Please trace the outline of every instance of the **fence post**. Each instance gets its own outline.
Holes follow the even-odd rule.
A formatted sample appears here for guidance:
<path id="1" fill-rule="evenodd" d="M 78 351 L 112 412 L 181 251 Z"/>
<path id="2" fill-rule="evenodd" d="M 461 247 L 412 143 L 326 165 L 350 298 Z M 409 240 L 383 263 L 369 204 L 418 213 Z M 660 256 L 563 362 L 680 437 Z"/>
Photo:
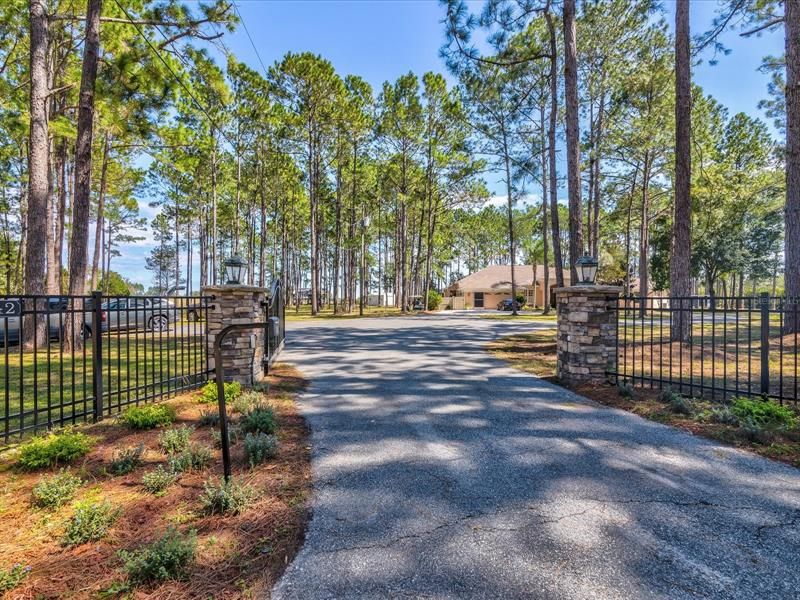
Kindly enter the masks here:
<path id="1" fill-rule="evenodd" d="M 92 291 L 93 308 L 92 306 L 93 313 L 91 333 L 92 337 L 92 357 L 93 379 L 94 409 L 94 421 L 102 420 L 103 414 L 103 392 L 102 333 L 102 291 Z"/>
<path id="2" fill-rule="evenodd" d="M 763 292 L 760 296 L 761 311 L 760 309 L 761 344 L 760 353 L 761 357 L 760 382 L 760 393 L 766 397 L 769 393 L 769 385 L 770 381 L 769 370 L 769 304 L 770 300 L 768 292 Z"/>

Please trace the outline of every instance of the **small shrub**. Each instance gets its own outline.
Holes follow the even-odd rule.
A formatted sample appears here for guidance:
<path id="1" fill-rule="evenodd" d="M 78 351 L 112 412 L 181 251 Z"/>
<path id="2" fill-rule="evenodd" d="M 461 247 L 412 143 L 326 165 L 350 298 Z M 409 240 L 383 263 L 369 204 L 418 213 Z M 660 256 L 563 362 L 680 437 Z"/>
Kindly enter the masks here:
<path id="1" fill-rule="evenodd" d="M 229 423 L 228 428 L 228 435 L 229 445 L 234 445 L 238 443 L 244 435 L 240 427 Z M 222 444 L 222 433 L 218 430 L 214 430 L 212 433 L 215 445 L 217 448 L 221 448 Z"/>
<path id="2" fill-rule="evenodd" d="M 245 436 L 244 441 L 245 456 L 251 468 L 277 455 L 278 447 L 277 437 L 274 435 L 270 435 L 259 432 L 257 433 L 249 433 Z"/>
<path id="3" fill-rule="evenodd" d="M 184 451 L 188 446 L 190 438 L 193 428 L 185 425 L 178 428 L 167 429 L 160 433 L 159 438 L 159 445 L 164 452 L 168 454 L 173 454 Z"/>
<path id="4" fill-rule="evenodd" d="M 427 311 L 433 311 L 438 310 L 443 298 L 441 294 L 435 290 L 429 290 L 427 297 Z"/>
<path id="5" fill-rule="evenodd" d="M 227 483 L 222 480 L 214 482 L 208 481 L 204 482 L 204 489 L 200 496 L 200 501 L 204 512 L 209 515 L 218 514 L 239 514 L 252 502 L 255 495 L 252 488 L 232 480 Z"/>
<path id="6" fill-rule="evenodd" d="M 214 411 L 203 411 L 200 416 L 199 420 L 200 426 L 207 426 L 216 427 L 219 425 L 219 421 L 220 417 L 218 412 Z"/>
<path id="7" fill-rule="evenodd" d="M 127 425 L 135 429 L 150 429 L 171 424 L 176 419 L 176 412 L 173 406 L 165 404 L 156 404 L 154 405 L 132 406 L 125 410 L 121 418 Z"/>
<path id="8" fill-rule="evenodd" d="M 266 406 L 260 405 L 252 408 L 250 411 L 243 415 L 240 421 L 240 426 L 243 432 L 248 433 L 252 433 L 261 432 L 267 434 L 273 434 L 277 429 L 277 421 L 273 410 Z"/>
<path id="9" fill-rule="evenodd" d="M 630 399 L 634 398 L 635 394 L 635 390 L 634 390 L 633 386 L 627 383 L 620 383 L 618 386 L 618 391 L 621 397 Z"/>
<path id="10" fill-rule="evenodd" d="M 737 432 L 738 436 L 748 441 L 759 444 L 769 444 L 774 437 L 773 432 L 767 429 L 760 423 L 751 417 L 747 417 L 740 420 L 740 426 Z"/>
<path id="11" fill-rule="evenodd" d="M 87 454 L 91 449 L 93 441 L 83 433 L 67 430 L 57 433 L 50 433 L 44 436 L 35 437 L 21 446 L 17 463 L 22 468 L 26 470 L 34 470 L 61 464 L 66 464 Z"/>
<path id="12" fill-rule="evenodd" d="M 669 387 L 666 387 L 661 390 L 658 396 L 658 400 L 663 403 L 667 404 L 671 404 L 675 397 L 680 395 L 675 392 Z"/>
<path id="13" fill-rule="evenodd" d="M 115 452 L 109 467 L 109 471 L 114 475 L 120 476 L 128 474 L 138 467 L 142 461 L 142 456 L 144 452 L 144 445 L 140 444 L 139 446 L 127 448 L 119 452 Z"/>
<path id="14" fill-rule="evenodd" d="M 199 401 L 201 403 L 218 403 L 217 390 L 217 386 L 215 381 L 208 382 L 202 389 Z M 224 383 L 224 394 L 226 403 L 233 401 L 236 398 L 242 393 L 241 384 L 237 382 Z"/>
<path id="15" fill-rule="evenodd" d="M 31 566 L 25 566 L 18 563 L 13 565 L 8 569 L 0 569 L 0 595 L 15 588 L 28 576 L 31 570 Z"/>
<path id="16" fill-rule="evenodd" d="M 143 486 L 148 493 L 158 496 L 163 495 L 167 489 L 177 481 L 178 477 L 178 473 L 165 469 L 162 465 L 158 465 L 155 469 L 146 473 L 142 477 L 142 482 Z"/>
<path id="17" fill-rule="evenodd" d="M 206 446 L 197 444 L 192 444 L 185 450 L 179 454 L 171 456 L 168 461 L 168 469 L 174 473 L 180 473 L 192 470 L 200 470 L 206 467 L 212 461 L 212 453 L 210 448 Z"/>
<path id="18" fill-rule="evenodd" d="M 678 394 L 673 394 L 668 406 L 673 413 L 684 415 L 691 415 L 693 411 L 692 408 L 692 404 L 690 400 Z"/>
<path id="19" fill-rule="evenodd" d="M 68 522 L 62 541 L 62 545 L 70 547 L 101 539 L 105 536 L 108 530 L 120 514 L 120 510 L 107 501 L 97 503 L 86 501 L 77 503 L 74 514 Z"/>
<path id="20" fill-rule="evenodd" d="M 733 400 L 731 408 L 732 412 L 738 417 L 743 420 L 751 420 L 766 429 L 776 430 L 781 429 L 791 429 L 797 426 L 797 417 L 793 411 L 789 408 L 767 400 L 744 398 L 737 398 Z"/>
<path id="21" fill-rule="evenodd" d="M 78 477 L 65 470 L 62 470 L 58 473 L 41 479 L 34 487 L 32 491 L 32 504 L 39 508 L 48 509 L 53 510 L 63 505 L 74 497 L 77 490 L 82 484 L 82 480 Z"/>
<path id="22" fill-rule="evenodd" d="M 194 561 L 197 543 L 195 530 L 184 535 L 171 526 L 164 535 L 153 543 L 141 547 L 133 551 L 120 550 L 118 554 L 123 562 L 130 584 L 137 585 L 161 581 L 183 579 L 187 576 L 189 568 Z"/>
<path id="23" fill-rule="evenodd" d="M 710 421 L 715 423 L 733 426 L 738 426 L 740 422 L 739 418 L 733 412 L 729 407 L 719 407 L 711 410 L 709 417 Z"/>
<path id="24" fill-rule="evenodd" d="M 254 407 L 258 406 L 262 399 L 262 395 L 260 393 L 253 391 L 248 391 L 235 398 L 231 404 L 231 411 L 241 414 L 245 414 L 252 410 Z"/>

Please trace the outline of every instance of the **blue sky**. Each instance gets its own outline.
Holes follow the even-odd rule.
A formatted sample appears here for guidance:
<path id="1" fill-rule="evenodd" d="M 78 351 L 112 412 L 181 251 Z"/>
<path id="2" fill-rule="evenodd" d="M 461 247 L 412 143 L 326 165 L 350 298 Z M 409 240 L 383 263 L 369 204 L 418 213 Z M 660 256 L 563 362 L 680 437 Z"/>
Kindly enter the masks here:
<path id="1" fill-rule="evenodd" d="M 369 81 L 377 92 L 385 80 L 392 80 L 410 71 L 420 74 L 430 70 L 444 72 L 445 68 L 437 53 L 443 42 L 443 9 L 436 0 L 329 0 L 283 1 L 237 0 L 237 6 L 263 62 L 268 67 L 288 52 L 309 51 L 320 54 L 331 61 L 340 74 L 357 74 Z M 717 56 L 717 65 L 709 64 L 710 53 L 693 71 L 694 82 L 700 85 L 734 113 L 740 111 L 763 117 L 756 106 L 765 97 L 768 77 L 758 71 L 763 56 L 782 54 L 783 36 L 779 32 L 746 39 L 740 38 L 737 31 L 726 32 L 721 41 L 732 50 L 728 56 Z M 127 277 L 146 284 L 150 284 L 151 274 L 144 269 L 144 258 L 151 244 L 146 241 L 122 249 L 122 256 L 111 266 Z M 261 69 L 257 56 L 242 26 L 235 33 L 226 35 L 224 43 L 239 58 L 255 69 Z M 692 32 L 697 35 L 710 26 L 718 3 L 714 0 L 693 0 L 691 14 Z M 663 3 L 668 22 L 674 22 L 674 2 L 668 0 Z M 489 175 L 488 182 L 493 192 L 499 192 L 501 186 Z M 153 215 L 152 209 L 142 205 L 144 215 Z M 475 10 L 479 10 L 483 2 L 471 2 Z"/>

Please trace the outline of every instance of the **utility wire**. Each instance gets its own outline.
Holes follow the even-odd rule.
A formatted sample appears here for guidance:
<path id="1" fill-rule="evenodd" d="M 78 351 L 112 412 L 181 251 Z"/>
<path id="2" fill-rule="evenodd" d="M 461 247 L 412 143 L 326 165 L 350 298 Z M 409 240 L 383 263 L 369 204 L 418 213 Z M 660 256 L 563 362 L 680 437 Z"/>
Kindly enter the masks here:
<path id="1" fill-rule="evenodd" d="M 126 8 L 122 6 L 119 0 L 114 0 L 115 3 L 126 16 L 142 38 L 144 39 L 151 50 L 160 60 L 178 83 L 195 104 L 198 109 L 204 114 L 209 121 L 220 134 L 230 145 L 236 147 L 227 136 L 223 129 L 209 113 L 205 106 L 199 101 L 173 69 L 136 22 Z M 164 38 L 168 39 L 160 29 L 156 27 Z"/>
<path id="2" fill-rule="evenodd" d="M 235 11 L 241 22 L 246 35 L 249 40 L 252 47 L 261 66 L 265 76 L 268 80 L 269 76 L 268 71 L 252 38 L 248 29 L 245 21 L 242 15 L 239 10 L 235 0 L 232 0 L 232 4 Z"/>

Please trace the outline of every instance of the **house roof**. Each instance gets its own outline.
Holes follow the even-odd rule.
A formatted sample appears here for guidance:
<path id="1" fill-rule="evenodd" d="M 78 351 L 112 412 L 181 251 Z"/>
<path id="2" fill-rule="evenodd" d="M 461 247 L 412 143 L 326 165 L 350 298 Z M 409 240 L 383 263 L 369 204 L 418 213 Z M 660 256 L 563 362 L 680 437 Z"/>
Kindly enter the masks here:
<path id="1" fill-rule="evenodd" d="M 511 290 L 511 265 L 492 265 L 473 273 L 451 285 L 449 289 L 469 292 L 505 292 Z M 532 286 L 534 279 L 533 265 L 515 265 L 515 280 L 518 287 Z M 536 265 L 536 282 L 542 282 L 544 278 L 544 265 Z M 555 283 L 555 267 L 549 267 L 549 274 L 551 285 Z M 564 276 L 567 284 L 569 280 L 569 272 L 565 269 Z"/>

